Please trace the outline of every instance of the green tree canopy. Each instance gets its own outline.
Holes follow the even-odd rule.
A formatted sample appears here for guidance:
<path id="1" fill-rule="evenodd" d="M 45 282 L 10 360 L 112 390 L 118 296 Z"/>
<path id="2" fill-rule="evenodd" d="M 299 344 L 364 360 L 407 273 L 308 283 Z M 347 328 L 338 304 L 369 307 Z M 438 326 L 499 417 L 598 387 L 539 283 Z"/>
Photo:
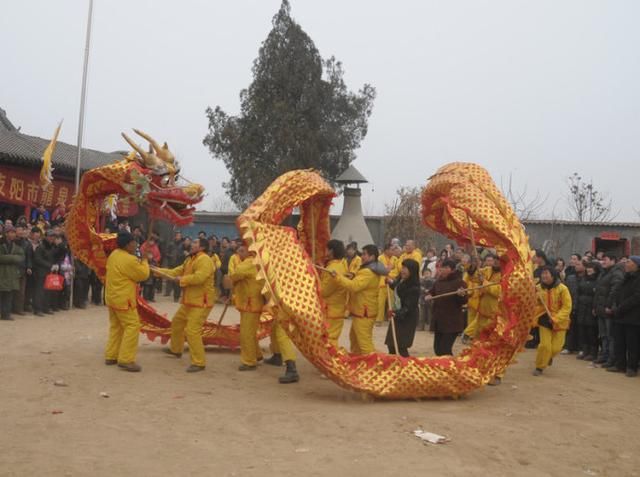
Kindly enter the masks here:
<path id="1" fill-rule="evenodd" d="M 280 10 L 273 18 L 273 28 L 262 45 L 253 66 L 253 83 L 240 93 L 241 111 L 238 116 L 230 116 L 218 106 L 214 109 L 208 108 L 209 132 L 203 141 L 215 158 L 223 160 L 232 178 L 223 186 L 235 204 L 242 209 L 249 205 L 276 177 L 289 170 L 300 168 L 315 168 L 331 182 L 345 170 L 356 157 L 354 153 L 367 133 L 367 125 L 376 93 L 374 88 L 366 83 L 357 94 L 348 90 L 343 79 L 342 65 L 333 57 L 323 61 L 312 40 L 290 16 L 290 6 L 287 0 L 283 0 Z"/>

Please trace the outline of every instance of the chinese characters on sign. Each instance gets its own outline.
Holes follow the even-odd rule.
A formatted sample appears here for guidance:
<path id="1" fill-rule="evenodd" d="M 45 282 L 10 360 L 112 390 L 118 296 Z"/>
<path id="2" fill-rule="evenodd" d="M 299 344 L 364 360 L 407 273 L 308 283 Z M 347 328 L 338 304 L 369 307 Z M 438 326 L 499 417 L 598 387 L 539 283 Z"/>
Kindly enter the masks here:
<path id="1" fill-rule="evenodd" d="M 46 207 L 52 207 L 64 202 L 69 207 L 73 194 L 74 188 L 72 182 L 58 179 L 54 180 L 52 185 L 45 191 L 40 188 L 39 181 L 39 172 L 35 170 L 29 173 L 23 170 L 3 166 L 0 170 L 0 201 L 19 204 L 27 206 L 34 206 L 42 204 Z"/>

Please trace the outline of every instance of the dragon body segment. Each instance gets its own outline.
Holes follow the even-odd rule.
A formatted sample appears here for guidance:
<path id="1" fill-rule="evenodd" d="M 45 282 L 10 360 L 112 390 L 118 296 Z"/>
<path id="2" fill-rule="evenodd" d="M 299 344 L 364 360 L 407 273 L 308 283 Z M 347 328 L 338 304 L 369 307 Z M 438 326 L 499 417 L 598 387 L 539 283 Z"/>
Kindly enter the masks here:
<path id="1" fill-rule="evenodd" d="M 503 271 L 501 284 L 503 292 L 500 310 L 491 324 L 474 344 L 455 357 L 403 357 L 379 353 L 355 355 L 329 344 L 325 319 L 325 306 L 319 291 L 319 277 L 314 265 L 322 263 L 329 234 L 329 204 L 335 192 L 316 172 L 304 170 L 292 171 L 280 177 L 239 217 L 237 224 L 244 238 L 255 253 L 259 276 L 265 280 L 264 292 L 270 299 L 274 314 L 299 350 L 326 376 L 343 387 L 386 399 L 395 399 L 460 396 L 486 385 L 495 375 L 503 372 L 524 345 L 535 316 L 536 294 L 532 276 L 531 251 L 523 228 L 509 205 L 484 169 L 476 164 L 453 163 L 442 168 L 430 179 L 422 194 L 423 223 L 461 243 L 472 241 L 470 225 L 478 245 L 495 248 L 499 255 Z M 296 206 L 300 208 L 301 221 L 297 232 L 280 224 Z"/>

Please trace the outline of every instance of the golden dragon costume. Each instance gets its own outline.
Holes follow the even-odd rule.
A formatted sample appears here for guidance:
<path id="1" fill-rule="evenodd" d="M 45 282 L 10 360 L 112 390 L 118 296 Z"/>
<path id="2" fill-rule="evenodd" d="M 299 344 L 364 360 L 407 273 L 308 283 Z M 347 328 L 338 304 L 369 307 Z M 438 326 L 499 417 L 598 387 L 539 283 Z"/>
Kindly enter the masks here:
<path id="1" fill-rule="evenodd" d="M 134 150 L 121 161 L 87 171 L 83 176 L 66 222 L 66 232 L 72 253 L 91 268 L 104 283 L 107 257 L 116 246 L 116 234 L 101 233 L 98 229 L 99 215 L 106 198 L 116 194 L 120 201 L 131 200 L 144 207 L 151 219 L 167 220 L 177 226 L 185 226 L 192 222 L 195 205 L 202 200 L 204 188 L 198 184 L 178 185 L 180 166 L 166 144 L 161 145 L 144 132 L 133 129 L 137 134 L 149 142 L 150 148 L 147 152 L 123 133 L 124 138 Z M 165 316 L 160 314 L 139 296 L 137 306 L 142 325 L 141 331 L 151 340 L 158 338 L 164 343 L 170 339 L 170 322 Z M 234 349 L 239 347 L 239 325 L 220 325 L 207 322 L 203 328 L 203 340 L 205 344 L 222 346 Z M 259 338 L 268 336 L 270 325 L 267 317 L 259 330 Z"/>
<path id="2" fill-rule="evenodd" d="M 323 264 L 327 242 L 330 238 L 329 209 L 335 192 L 316 172 L 300 170 L 287 173 L 276 180 L 236 221 L 244 238 L 255 253 L 259 276 L 265 280 L 263 293 L 268 296 L 275 315 L 300 352 L 324 374 L 340 386 L 387 399 L 461 396 L 481 387 L 506 368 L 523 347 L 535 318 L 536 293 L 532 277 L 531 251 L 523 228 L 512 209 L 483 168 L 474 164 L 454 163 L 441 168 L 430 180 L 422 195 L 424 224 L 462 244 L 470 242 L 472 230 L 477 245 L 495 248 L 500 258 L 503 271 L 501 283 L 503 298 L 499 312 L 492 323 L 472 345 L 456 357 L 408 358 L 385 354 L 354 355 L 329 343 L 325 321 L 325 307 L 319 291 L 319 278 L 314 264 Z M 280 225 L 295 207 L 299 207 L 301 217 L 297 230 Z"/>

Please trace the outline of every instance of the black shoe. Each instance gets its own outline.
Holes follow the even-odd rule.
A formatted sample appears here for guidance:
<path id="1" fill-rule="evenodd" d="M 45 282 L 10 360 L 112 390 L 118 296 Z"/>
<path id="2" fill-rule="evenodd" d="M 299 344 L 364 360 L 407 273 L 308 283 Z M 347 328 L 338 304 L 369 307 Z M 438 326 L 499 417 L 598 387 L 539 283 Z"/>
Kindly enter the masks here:
<path id="1" fill-rule="evenodd" d="M 18 316 L 25 316 L 25 313 L 23 312 L 14 312 L 13 314 L 17 315 Z"/>
<path id="2" fill-rule="evenodd" d="M 55 313 L 52 311 L 44 311 L 43 313 L 47 315 L 52 315 Z"/>
<path id="3" fill-rule="evenodd" d="M 269 365 L 276 366 L 282 366 L 283 363 L 282 358 L 280 353 L 274 353 L 271 357 L 265 360 L 264 359 L 264 363 Z"/>
<path id="4" fill-rule="evenodd" d="M 46 316 L 43 314 L 45 313 L 40 312 L 35 312 L 34 315 L 40 317 Z"/>
<path id="5" fill-rule="evenodd" d="M 627 378 L 628 377 L 635 377 L 638 375 L 638 371 L 637 370 L 627 369 L 625 374 Z"/>
<path id="6" fill-rule="evenodd" d="M 257 368 L 257 366 L 251 366 L 243 364 L 239 366 L 238 370 L 241 371 L 255 371 Z"/>
<path id="7" fill-rule="evenodd" d="M 135 363 L 131 363 L 121 364 L 119 362 L 118 367 L 121 369 L 125 371 L 132 372 L 139 372 L 142 370 L 141 366 Z"/>
<path id="8" fill-rule="evenodd" d="M 532 374 L 534 375 L 532 376 L 541 376 L 543 374 L 543 370 L 538 368 L 536 368 Z"/>
<path id="9" fill-rule="evenodd" d="M 117 364 L 117 359 L 105 359 L 105 360 L 104 364 L 108 366 L 112 366 Z"/>
<path id="10" fill-rule="evenodd" d="M 548 365 L 548 366 L 552 366 L 553 364 L 553 358 L 550 358 Z"/>
<path id="11" fill-rule="evenodd" d="M 182 353 L 177 353 L 173 352 L 170 348 L 164 348 L 163 351 L 166 354 L 173 356 L 177 358 L 181 358 L 182 357 Z"/>
<path id="12" fill-rule="evenodd" d="M 296 365 L 295 361 L 290 360 L 286 362 L 286 369 L 285 374 L 278 379 L 279 383 L 284 384 L 294 383 L 299 381 L 299 376 L 297 372 Z"/>
<path id="13" fill-rule="evenodd" d="M 9 317 L 0 318 L 3 321 L 14 321 L 14 317 L 13 319 L 10 315 Z"/>
<path id="14" fill-rule="evenodd" d="M 618 373 L 625 373 L 625 370 L 620 369 L 618 368 L 614 365 L 611 366 L 606 369 L 607 372 Z"/>
<path id="15" fill-rule="evenodd" d="M 584 360 L 585 358 L 585 354 L 583 352 L 579 352 L 576 356 L 576 359 L 579 360 Z"/>
<path id="16" fill-rule="evenodd" d="M 487 384 L 490 386 L 497 386 L 501 385 L 502 381 L 500 377 L 495 377 Z"/>
<path id="17" fill-rule="evenodd" d="M 594 362 L 596 364 L 603 364 L 607 363 L 608 359 L 607 357 L 599 357 L 601 358 L 597 358 Z"/>
<path id="18" fill-rule="evenodd" d="M 186 370 L 187 373 L 193 373 L 202 371 L 206 370 L 204 366 L 193 365 L 192 363 Z"/>

